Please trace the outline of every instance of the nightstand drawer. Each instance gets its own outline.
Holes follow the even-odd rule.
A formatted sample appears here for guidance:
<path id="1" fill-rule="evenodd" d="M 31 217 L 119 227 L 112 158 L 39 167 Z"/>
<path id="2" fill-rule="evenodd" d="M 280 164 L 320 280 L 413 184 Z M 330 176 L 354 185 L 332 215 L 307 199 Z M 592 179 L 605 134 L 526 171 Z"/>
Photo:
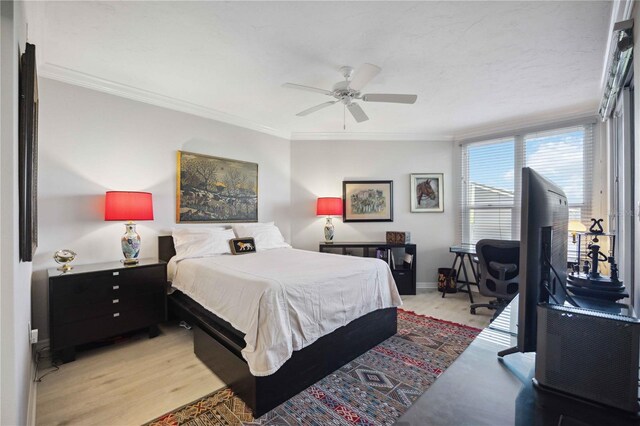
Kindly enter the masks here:
<path id="1" fill-rule="evenodd" d="M 120 284 L 120 291 L 123 297 L 128 296 L 139 295 L 157 291 L 166 291 L 166 267 L 161 268 L 155 267 L 146 267 L 148 268 L 128 269 L 121 270 L 118 280 Z"/>
<path id="2" fill-rule="evenodd" d="M 163 268 L 145 268 L 95 273 L 90 276 L 83 275 L 69 276 L 64 279 L 57 278 L 50 294 L 53 304 L 59 307 L 71 307 L 79 305 L 100 304 L 115 299 L 125 299 L 130 296 L 141 295 L 164 290 L 166 286 L 166 273 Z"/>
<path id="3" fill-rule="evenodd" d="M 157 302 L 153 304 L 149 304 L 132 309 L 112 312 L 108 314 L 92 318 L 90 321 L 78 321 L 65 324 L 58 324 L 52 331 L 52 350 L 56 350 L 118 335 L 125 332 L 143 328 L 156 324 L 165 320 L 165 310 L 162 304 Z"/>
<path id="4" fill-rule="evenodd" d="M 65 279 L 59 279 L 54 280 L 54 284 L 50 286 L 50 296 L 52 304 L 60 308 L 78 305 L 94 304 L 103 302 L 117 295 L 121 287 L 119 277 L 113 276 L 110 272 L 97 274 L 87 277 L 82 275 L 65 277 Z"/>
<path id="5" fill-rule="evenodd" d="M 51 317 L 56 324 L 64 324 L 77 321 L 90 319 L 96 317 L 139 307 L 150 304 L 154 305 L 162 302 L 165 296 L 164 289 L 158 286 L 147 286 L 147 293 L 135 294 L 117 294 L 117 292 L 109 299 L 99 303 L 84 304 L 65 307 L 60 307 L 56 306 L 52 308 Z"/>

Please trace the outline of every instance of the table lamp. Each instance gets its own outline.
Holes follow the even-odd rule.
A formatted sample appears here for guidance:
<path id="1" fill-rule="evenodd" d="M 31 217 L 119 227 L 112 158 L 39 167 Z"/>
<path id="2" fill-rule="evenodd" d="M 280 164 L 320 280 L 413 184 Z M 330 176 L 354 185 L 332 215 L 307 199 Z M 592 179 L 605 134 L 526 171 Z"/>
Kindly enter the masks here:
<path id="1" fill-rule="evenodd" d="M 568 229 L 572 236 L 572 244 L 576 244 L 577 240 L 576 239 L 577 233 L 582 232 L 586 232 L 586 226 L 579 221 L 577 220 L 570 220 L 569 224 L 568 225 Z"/>
<path id="2" fill-rule="evenodd" d="M 343 202 L 342 198 L 334 197 L 321 197 L 317 199 L 317 207 L 316 214 L 319 216 L 327 216 L 324 228 L 325 243 L 332 243 L 334 236 L 334 227 L 332 223 L 332 216 L 342 216 L 343 212 Z"/>
<path id="3" fill-rule="evenodd" d="M 136 224 L 132 221 L 137 220 L 153 220 L 153 215 L 152 194 L 147 192 L 117 191 L 107 191 L 105 203 L 105 221 L 125 221 L 126 232 L 121 239 L 121 243 L 124 256 L 124 265 L 130 265 L 137 264 L 140 250 L 140 237 L 136 230 Z"/>

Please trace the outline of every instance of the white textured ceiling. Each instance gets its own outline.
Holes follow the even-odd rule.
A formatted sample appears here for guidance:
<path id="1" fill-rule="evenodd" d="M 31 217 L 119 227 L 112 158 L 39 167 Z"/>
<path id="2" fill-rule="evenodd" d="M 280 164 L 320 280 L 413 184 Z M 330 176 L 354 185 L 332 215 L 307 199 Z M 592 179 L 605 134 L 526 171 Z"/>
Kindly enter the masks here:
<path id="1" fill-rule="evenodd" d="M 29 3 L 28 17 L 37 27 L 30 36 L 38 44 L 40 74 L 69 81 L 87 79 L 109 87 L 155 94 L 234 118 L 230 121 L 258 124 L 285 135 L 300 132 L 343 132 L 343 109 L 338 104 L 302 118 L 295 113 L 328 100 L 325 96 L 280 87 L 286 81 L 328 89 L 341 78 L 338 69 L 343 65 L 357 66 L 366 62 L 382 66 L 382 73 L 364 89 L 365 93 L 418 93 L 418 101 L 413 105 L 363 103 L 371 121 L 358 124 L 347 114 L 347 132 L 459 135 L 483 127 L 529 117 L 596 112 L 611 9 L 611 2 L 148 2 L 55 2 Z"/>

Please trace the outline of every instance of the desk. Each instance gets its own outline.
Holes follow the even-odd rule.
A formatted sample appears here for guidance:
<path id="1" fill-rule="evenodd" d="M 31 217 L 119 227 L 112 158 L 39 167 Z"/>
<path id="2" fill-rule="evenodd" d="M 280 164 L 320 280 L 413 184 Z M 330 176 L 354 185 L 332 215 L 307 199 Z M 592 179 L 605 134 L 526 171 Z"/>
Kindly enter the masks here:
<path id="1" fill-rule="evenodd" d="M 448 425 L 513 425 L 532 426 L 545 425 L 578 426 L 603 425 L 640 426 L 640 420 L 622 416 L 617 412 L 538 390 L 532 385 L 535 363 L 535 354 L 516 353 L 505 357 L 503 361 L 498 361 L 497 352 L 516 345 L 516 338 L 514 330 L 517 316 L 517 297 L 488 328 L 484 329 L 465 351 L 460 356 L 408 410 L 397 422 L 397 426 Z"/>
<path id="2" fill-rule="evenodd" d="M 454 260 L 451 269 L 456 278 L 456 284 L 463 284 L 458 286 L 458 291 L 464 292 L 468 293 L 471 305 L 474 302 L 470 286 L 470 284 L 478 285 L 478 275 L 475 268 L 473 259 L 476 254 L 475 245 L 463 244 L 464 245 L 450 247 L 450 252 L 455 254 Z M 474 281 L 469 281 L 469 277 L 467 273 L 467 269 L 465 263 L 465 256 L 467 257 L 469 262 Z M 465 278 L 464 282 L 459 279 L 461 270 L 462 270 Z M 446 291 L 442 291 L 442 298 L 445 298 Z M 459 260 L 460 266 L 456 266 Z"/>

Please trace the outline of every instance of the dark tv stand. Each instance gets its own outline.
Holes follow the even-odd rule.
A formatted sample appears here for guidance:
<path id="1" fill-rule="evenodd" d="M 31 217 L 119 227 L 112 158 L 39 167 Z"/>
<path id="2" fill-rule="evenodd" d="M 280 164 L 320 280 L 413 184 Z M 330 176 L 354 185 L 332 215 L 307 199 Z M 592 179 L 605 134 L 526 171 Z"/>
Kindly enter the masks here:
<path id="1" fill-rule="evenodd" d="M 508 355 L 516 353 L 520 352 L 519 351 L 517 347 L 511 347 L 511 348 L 503 350 L 498 352 L 497 356 L 501 359 L 505 356 Z"/>
<path id="2" fill-rule="evenodd" d="M 496 362 L 496 352 L 508 350 L 506 345 L 512 345 L 514 335 L 505 329 L 499 329 L 492 325 L 484 330 L 459 357 L 404 414 L 396 423 L 405 425 L 444 424 L 461 425 L 468 424 L 501 425 L 594 425 L 640 426 L 640 419 L 612 408 L 599 406 L 562 395 L 541 391 L 533 384 L 535 358 L 531 353 L 517 353 Z M 456 409 L 451 409 L 452 394 L 456 397 L 457 404 Z"/>

